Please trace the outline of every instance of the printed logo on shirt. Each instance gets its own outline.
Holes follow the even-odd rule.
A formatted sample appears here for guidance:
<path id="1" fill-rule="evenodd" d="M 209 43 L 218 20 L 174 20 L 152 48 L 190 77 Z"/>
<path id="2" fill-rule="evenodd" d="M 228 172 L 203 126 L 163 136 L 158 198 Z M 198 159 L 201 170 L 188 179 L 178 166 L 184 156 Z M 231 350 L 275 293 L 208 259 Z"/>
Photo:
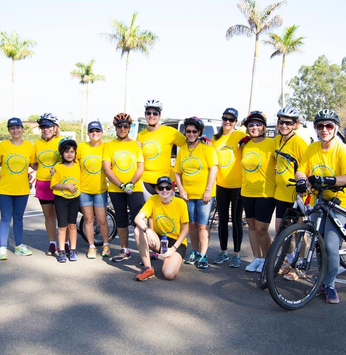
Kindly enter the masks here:
<path id="1" fill-rule="evenodd" d="M 192 156 L 193 157 L 188 157 L 181 162 L 181 168 L 183 172 L 187 175 L 194 175 L 198 173 L 201 169 L 202 168 L 202 164 L 200 160 L 196 157 Z"/>
<path id="2" fill-rule="evenodd" d="M 226 168 L 232 164 L 234 160 L 234 158 L 233 147 L 226 146 L 222 146 L 219 150 L 218 148 L 218 156 L 219 166 L 222 168 Z"/>
<path id="3" fill-rule="evenodd" d="M 242 166 L 246 172 L 252 173 L 257 171 L 261 165 L 261 158 L 259 154 L 255 152 L 250 152 L 246 154 L 245 154 L 242 160 Z"/>
<path id="4" fill-rule="evenodd" d="M 88 174 L 95 175 L 99 174 L 102 170 L 102 161 L 101 157 L 97 156 L 87 156 L 83 161 L 82 165 L 83 165 L 84 170 L 87 171 Z"/>
<path id="5" fill-rule="evenodd" d="M 142 151 L 145 158 L 151 160 L 156 158 L 161 152 L 161 148 L 159 144 L 155 141 L 148 141 L 144 143 L 143 142 Z"/>
<path id="6" fill-rule="evenodd" d="M 22 156 L 17 154 L 13 154 L 8 157 L 6 161 L 6 164 L 9 170 L 12 174 L 20 174 L 26 169 L 28 165 L 26 160 L 25 157 Z"/>
<path id="7" fill-rule="evenodd" d="M 70 184 L 78 185 L 76 184 L 78 183 L 77 179 L 70 177 L 66 178 L 64 178 L 61 183 L 65 185 Z M 65 189 L 66 190 L 61 190 L 61 191 L 64 196 L 73 197 L 78 193 L 78 188 L 75 193 L 71 193 L 69 190 Z"/>
<path id="8" fill-rule="evenodd" d="M 118 170 L 122 172 L 126 172 L 133 168 L 135 159 L 134 158 L 132 154 L 126 151 L 120 151 L 114 155 L 114 160 L 113 158 L 114 164 Z"/>
<path id="9" fill-rule="evenodd" d="M 54 167 L 57 163 L 59 159 L 59 156 L 57 151 L 51 150 L 45 150 L 38 154 L 37 159 L 38 161 L 43 167 L 48 168 Z"/>
<path id="10" fill-rule="evenodd" d="M 277 175 L 281 175 L 283 174 L 287 171 L 289 170 L 290 165 L 289 161 L 285 159 L 279 155 L 278 154 L 277 159 L 276 173 Z"/>
<path id="11" fill-rule="evenodd" d="M 168 234 L 169 233 L 173 233 L 175 230 L 175 225 L 173 219 L 165 215 L 161 215 L 156 218 L 156 222 L 159 232 L 160 235 Z"/>
<path id="12" fill-rule="evenodd" d="M 311 175 L 331 176 L 334 176 L 334 172 L 333 172 L 332 168 L 329 167 L 323 164 L 314 164 L 312 167 L 312 171 Z"/>

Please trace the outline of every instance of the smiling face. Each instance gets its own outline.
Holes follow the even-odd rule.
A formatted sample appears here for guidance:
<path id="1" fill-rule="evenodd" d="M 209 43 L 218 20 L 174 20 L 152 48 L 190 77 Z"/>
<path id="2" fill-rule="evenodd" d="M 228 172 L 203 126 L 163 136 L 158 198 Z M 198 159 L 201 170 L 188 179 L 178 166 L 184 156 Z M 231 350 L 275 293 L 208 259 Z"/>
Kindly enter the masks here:
<path id="1" fill-rule="evenodd" d="M 155 187 L 156 191 L 160 197 L 162 199 L 166 199 L 171 197 L 172 195 L 172 185 L 166 183 L 162 183 L 159 185 Z"/>
<path id="2" fill-rule="evenodd" d="M 318 135 L 322 142 L 326 143 L 330 141 L 335 135 L 336 127 L 333 121 L 322 121 L 316 124 L 316 128 Z"/>
<path id="3" fill-rule="evenodd" d="M 161 114 L 156 108 L 148 107 L 147 106 L 145 113 L 145 117 L 147 122 L 149 126 L 154 126 L 159 122 L 161 115 Z"/>
<path id="4" fill-rule="evenodd" d="M 117 136 L 121 139 L 122 139 L 126 138 L 129 133 L 130 127 L 129 123 L 123 122 L 122 123 L 118 123 L 116 126 L 116 130 Z"/>
<path id="5" fill-rule="evenodd" d="M 48 140 L 52 139 L 54 135 L 54 126 L 49 126 L 43 125 L 45 126 L 40 126 L 41 131 L 41 135 L 43 139 Z"/>
<path id="6" fill-rule="evenodd" d="M 76 151 L 75 151 L 74 147 L 69 147 L 71 148 L 67 148 L 63 153 L 63 157 L 66 162 L 70 162 L 74 161 L 76 155 Z"/>
<path id="7" fill-rule="evenodd" d="M 228 132 L 234 130 L 235 125 L 237 121 L 233 115 L 226 113 L 222 115 L 222 125 L 224 132 Z"/>
<path id="8" fill-rule="evenodd" d="M 101 130 L 94 128 L 88 131 L 88 133 L 89 139 L 93 142 L 97 142 L 101 141 L 103 133 Z"/>
<path id="9" fill-rule="evenodd" d="M 252 120 L 248 123 L 247 128 L 247 130 L 251 138 L 255 138 L 263 136 L 264 130 L 264 123 L 258 120 Z"/>
<path id="10" fill-rule="evenodd" d="M 195 126 L 196 125 L 187 125 L 185 128 L 185 135 L 188 141 L 189 142 L 194 143 L 198 137 L 199 136 L 199 132 Z"/>
<path id="11" fill-rule="evenodd" d="M 13 140 L 14 139 L 20 139 L 22 137 L 23 131 L 23 127 L 19 125 L 13 125 L 9 127 L 8 126 L 8 130 Z"/>
<path id="12" fill-rule="evenodd" d="M 278 121 L 277 126 L 281 135 L 286 136 L 290 135 L 296 128 L 296 124 L 294 120 L 292 118 L 284 117 L 280 117 L 282 116 L 278 117 Z"/>

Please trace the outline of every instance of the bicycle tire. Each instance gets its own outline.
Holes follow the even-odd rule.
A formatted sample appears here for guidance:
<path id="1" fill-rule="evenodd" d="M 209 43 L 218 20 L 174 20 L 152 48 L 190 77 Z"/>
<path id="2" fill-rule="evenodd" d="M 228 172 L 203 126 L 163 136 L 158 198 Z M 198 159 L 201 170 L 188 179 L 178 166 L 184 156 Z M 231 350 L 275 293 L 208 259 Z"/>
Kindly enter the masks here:
<path id="1" fill-rule="evenodd" d="M 276 239 L 269 253 L 267 263 L 267 278 L 268 288 L 271 296 L 276 303 L 283 308 L 289 310 L 294 310 L 302 308 L 312 300 L 318 291 L 325 277 L 327 260 L 324 241 L 321 235 L 310 225 L 306 223 L 301 223 L 287 227 Z M 291 267 L 297 276 L 297 279 L 289 281 L 279 271 L 288 253 L 290 246 L 295 244 Z M 310 264 L 308 262 L 309 255 L 311 259 Z M 308 252 L 311 248 L 312 252 Z"/>
<path id="2" fill-rule="evenodd" d="M 117 229 L 115 213 L 114 211 L 108 208 L 107 209 L 107 216 L 106 214 L 107 222 L 109 227 L 109 231 L 108 242 L 110 243 L 115 237 L 117 233 Z M 101 235 L 99 226 L 98 225 L 95 216 L 94 218 L 94 245 L 97 246 L 102 246 L 103 244 L 103 240 Z M 78 228 L 78 232 L 87 243 L 88 243 L 84 228 L 84 216 L 82 216 L 80 220 Z"/>
<path id="3" fill-rule="evenodd" d="M 346 255 L 340 255 L 340 264 L 342 267 L 346 269 Z M 340 246 L 340 249 L 346 249 L 344 245 L 344 240 L 343 240 Z"/>

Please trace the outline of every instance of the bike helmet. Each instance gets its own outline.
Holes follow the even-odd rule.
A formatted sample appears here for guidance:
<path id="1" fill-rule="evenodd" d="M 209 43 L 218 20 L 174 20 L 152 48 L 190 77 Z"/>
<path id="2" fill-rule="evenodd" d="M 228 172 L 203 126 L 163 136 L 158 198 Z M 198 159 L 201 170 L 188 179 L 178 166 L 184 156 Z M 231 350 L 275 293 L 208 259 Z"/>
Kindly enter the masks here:
<path id="1" fill-rule="evenodd" d="M 130 126 L 132 123 L 132 119 L 130 115 L 125 113 L 120 113 L 116 115 L 113 120 L 113 125 L 115 126 L 120 123 L 128 123 Z"/>
<path id="2" fill-rule="evenodd" d="M 320 110 L 316 115 L 314 119 L 314 126 L 316 126 L 316 124 L 322 121 L 331 121 L 335 123 L 339 128 L 341 123 L 339 118 L 336 112 L 330 109 L 322 109 L 324 110 Z"/>
<path id="3" fill-rule="evenodd" d="M 44 113 L 44 114 L 40 116 L 40 117 L 37 121 L 37 122 L 39 125 L 40 126 L 48 125 L 49 126 L 57 125 L 59 128 L 59 121 L 57 117 L 51 113 Z"/>
<path id="4" fill-rule="evenodd" d="M 277 117 L 285 117 L 290 118 L 296 121 L 297 121 L 300 115 L 299 111 L 295 108 L 291 106 L 287 106 L 285 107 L 280 109 L 277 114 Z"/>
<path id="5" fill-rule="evenodd" d="M 162 103 L 158 100 L 154 99 L 150 99 L 146 101 L 144 107 L 146 109 L 150 107 L 154 108 L 161 113 L 162 109 Z"/>
<path id="6" fill-rule="evenodd" d="M 253 120 L 257 120 L 263 123 L 266 128 L 267 124 L 267 119 L 265 114 L 261 111 L 251 111 L 244 121 L 244 124 L 247 128 L 248 123 Z"/>
<path id="7" fill-rule="evenodd" d="M 202 135 L 204 131 L 204 125 L 203 121 L 199 118 L 194 116 L 195 117 L 186 118 L 184 121 L 184 126 L 186 131 L 186 125 L 194 125 L 197 129 L 199 132 L 199 137 L 202 136 Z"/>
<path id="8" fill-rule="evenodd" d="M 66 138 L 61 139 L 59 143 L 58 148 L 60 155 L 64 155 L 63 154 L 67 147 L 75 147 L 73 148 L 77 149 L 77 145 L 76 141 L 68 137 L 64 137 Z"/>

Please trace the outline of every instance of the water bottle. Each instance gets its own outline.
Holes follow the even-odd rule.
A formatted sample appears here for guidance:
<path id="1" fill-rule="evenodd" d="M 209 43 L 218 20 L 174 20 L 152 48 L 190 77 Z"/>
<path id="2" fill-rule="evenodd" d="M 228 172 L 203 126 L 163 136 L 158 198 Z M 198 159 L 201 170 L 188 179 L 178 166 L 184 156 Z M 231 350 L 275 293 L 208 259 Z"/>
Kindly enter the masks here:
<path id="1" fill-rule="evenodd" d="M 164 235 L 161 240 L 161 255 L 164 255 L 168 250 L 168 240 L 166 236 L 167 235 Z"/>

